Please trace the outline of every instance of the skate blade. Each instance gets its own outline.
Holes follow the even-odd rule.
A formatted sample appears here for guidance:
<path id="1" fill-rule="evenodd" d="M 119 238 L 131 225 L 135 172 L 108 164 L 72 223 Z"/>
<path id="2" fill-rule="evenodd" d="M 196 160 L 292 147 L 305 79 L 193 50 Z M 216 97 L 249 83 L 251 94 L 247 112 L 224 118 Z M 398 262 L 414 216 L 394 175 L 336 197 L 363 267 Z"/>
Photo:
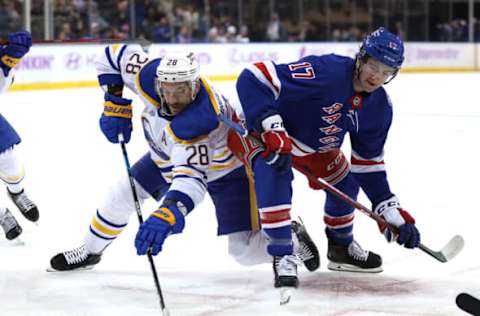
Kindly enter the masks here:
<path id="1" fill-rule="evenodd" d="M 280 306 L 288 304 L 290 302 L 293 291 L 291 291 L 295 288 L 287 287 L 283 287 L 279 289 L 280 299 Z"/>
<path id="2" fill-rule="evenodd" d="M 79 271 L 92 270 L 94 266 L 93 265 L 91 266 L 82 267 L 70 270 L 57 270 L 52 267 L 51 266 L 46 268 L 46 271 L 49 272 L 63 273 L 68 272 L 75 272 Z"/>
<path id="3" fill-rule="evenodd" d="M 13 240 L 13 244 L 19 246 L 24 246 L 27 244 L 19 237 L 17 237 L 17 238 Z"/>
<path id="4" fill-rule="evenodd" d="M 333 262 L 329 262 L 328 267 L 329 270 L 336 271 L 345 272 L 366 273 L 379 273 L 383 271 L 383 269 L 381 266 L 376 268 L 364 269 L 358 267 L 353 265 L 347 264 L 337 263 Z"/>

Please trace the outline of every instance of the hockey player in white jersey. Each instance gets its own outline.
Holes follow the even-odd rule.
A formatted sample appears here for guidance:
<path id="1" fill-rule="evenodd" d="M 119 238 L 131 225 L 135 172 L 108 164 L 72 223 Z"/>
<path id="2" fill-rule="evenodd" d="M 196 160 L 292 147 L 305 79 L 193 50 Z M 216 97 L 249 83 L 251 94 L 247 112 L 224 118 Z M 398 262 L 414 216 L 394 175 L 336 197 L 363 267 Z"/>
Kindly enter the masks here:
<path id="1" fill-rule="evenodd" d="M 267 254 L 265 237 L 259 232 L 259 218 L 251 180 L 242 164 L 227 147 L 228 128 L 216 118 L 221 108 L 228 115 L 233 115 L 233 110 L 225 97 L 216 90 L 205 77 L 200 76 L 199 65 L 192 53 L 171 53 L 162 58 L 149 59 L 145 53 L 134 46 L 112 45 L 105 48 L 104 54 L 97 64 L 99 82 L 105 93 L 104 112 L 100 120 L 101 129 L 110 142 L 118 143 L 118 135 L 122 134 L 127 143 L 130 139 L 132 128 L 132 100 L 122 97 L 124 85 L 138 95 L 145 105 L 142 115 L 143 130 L 150 149 L 131 169 L 140 202 L 152 197 L 162 204 L 152 213 L 140 227 L 135 239 L 135 247 L 139 255 L 145 255 L 150 248 L 154 256 L 160 252 L 167 235 L 181 233 L 184 228 L 187 215 L 201 202 L 208 190 L 215 206 L 218 225 L 218 235 L 229 235 L 229 252 L 242 264 L 248 265 L 272 261 L 271 257 Z M 106 247 L 118 236 L 128 223 L 130 215 L 135 211 L 130 185 L 126 176 L 122 176 L 96 212 L 85 238 L 85 244 L 78 248 L 58 254 L 51 259 L 51 268 L 60 271 L 89 268 L 98 263 Z M 318 251 L 300 223 L 297 230 L 297 251 L 310 271 L 319 266 Z"/>
<path id="2" fill-rule="evenodd" d="M 7 194 L 18 208 L 23 216 L 35 223 L 39 218 L 39 213 L 35 204 L 29 199 L 24 190 L 22 183 L 24 176 L 24 170 L 17 153 L 16 146 L 22 141 L 15 130 L 4 117 L 0 113 L 0 177 L 7 187 Z M 9 34 L 7 43 L 0 45 L 0 93 L 2 93 L 12 84 L 14 75 L 14 69 L 21 59 L 29 50 L 32 44 L 30 33 L 23 31 Z M 7 240 L 13 240 L 22 233 L 22 229 L 14 217 L 2 202 L 0 206 L 0 225 L 4 229 Z"/>

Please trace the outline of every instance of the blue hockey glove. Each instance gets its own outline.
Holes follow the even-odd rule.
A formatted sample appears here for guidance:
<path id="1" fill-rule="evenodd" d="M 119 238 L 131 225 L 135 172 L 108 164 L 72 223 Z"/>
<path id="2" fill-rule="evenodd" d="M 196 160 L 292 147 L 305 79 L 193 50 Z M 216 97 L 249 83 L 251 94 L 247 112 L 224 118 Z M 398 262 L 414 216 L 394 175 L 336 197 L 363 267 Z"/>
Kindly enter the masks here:
<path id="1" fill-rule="evenodd" d="M 265 146 L 265 150 L 261 153 L 261 157 L 265 160 L 267 164 L 271 166 L 281 173 L 287 172 L 291 167 L 291 158 L 292 144 L 287 132 L 284 128 L 282 119 L 279 114 L 274 114 L 263 119 L 261 123 L 263 132 L 261 134 L 261 138 Z"/>
<path id="2" fill-rule="evenodd" d="M 132 130 L 132 100 L 118 97 L 108 93 L 105 93 L 104 111 L 100 119 L 100 127 L 103 133 L 110 142 L 115 143 L 119 143 L 118 136 L 121 132 L 124 137 L 125 143 L 128 143 L 130 139 Z"/>
<path id="3" fill-rule="evenodd" d="M 386 222 L 398 228 L 398 234 L 393 233 L 387 226 L 379 224 L 379 228 L 389 242 L 393 241 L 397 241 L 397 243 L 411 249 L 417 247 L 420 243 L 420 233 L 416 227 L 414 218 L 406 211 L 401 208 L 398 198 L 393 195 L 390 197 L 380 202 L 373 207 L 375 213 L 383 217 Z"/>
<path id="4" fill-rule="evenodd" d="M 8 72 L 9 69 L 14 68 L 18 64 L 20 60 L 29 50 L 32 45 L 32 41 L 30 33 L 26 31 L 21 31 L 23 32 L 12 33 L 8 35 L 8 44 L 0 49 L 0 65 L 4 72 Z"/>
<path id="5" fill-rule="evenodd" d="M 163 244 L 168 235 L 180 233 L 183 231 L 185 224 L 184 216 L 175 203 L 170 203 L 168 204 L 163 204 L 154 212 L 148 218 L 140 227 L 135 239 L 135 245 L 138 255 L 145 255 L 150 247 L 152 250 L 152 255 L 157 255 L 162 249 Z"/>

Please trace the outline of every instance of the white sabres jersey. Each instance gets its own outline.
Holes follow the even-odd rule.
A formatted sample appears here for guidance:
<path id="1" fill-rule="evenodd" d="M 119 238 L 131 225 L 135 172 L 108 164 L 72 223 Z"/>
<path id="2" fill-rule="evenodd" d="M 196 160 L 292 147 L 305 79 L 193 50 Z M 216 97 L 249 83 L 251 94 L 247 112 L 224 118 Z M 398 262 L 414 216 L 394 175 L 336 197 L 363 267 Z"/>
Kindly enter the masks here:
<path id="1" fill-rule="evenodd" d="M 208 182 L 218 179 L 243 165 L 227 147 L 228 126 L 218 121 L 217 116 L 220 110 L 231 117 L 234 112 L 227 99 L 216 90 L 206 78 L 202 77 L 200 90 L 194 101 L 180 113 L 173 117 L 163 116 L 160 111 L 161 100 L 155 91 L 154 84 L 156 70 L 161 58 L 151 59 L 138 46 L 122 45 L 110 45 L 105 49 L 105 53 L 97 62 L 96 66 L 101 85 L 108 82 L 122 83 L 139 96 L 145 106 L 142 116 L 143 129 L 150 148 L 150 156 L 160 170 L 165 180 L 171 184 L 170 190 L 179 191 L 189 196 L 196 206 L 203 198 L 206 191 Z"/>

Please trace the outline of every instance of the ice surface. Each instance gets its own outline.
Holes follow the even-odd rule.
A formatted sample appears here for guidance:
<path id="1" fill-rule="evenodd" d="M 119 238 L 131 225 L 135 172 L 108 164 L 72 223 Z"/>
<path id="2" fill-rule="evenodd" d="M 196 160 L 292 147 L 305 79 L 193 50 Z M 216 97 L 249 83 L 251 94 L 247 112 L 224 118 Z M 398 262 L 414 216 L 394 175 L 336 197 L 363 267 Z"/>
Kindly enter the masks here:
<path id="1" fill-rule="evenodd" d="M 384 260 L 384 272 L 376 275 L 331 272 L 326 269 L 326 243 L 322 217 L 323 193 L 309 190 L 306 180 L 298 174 L 294 184 L 294 214 L 301 216 L 319 247 L 323 263 L 319 271 L 311 273 L 302 268 L 299 274 L 301 284 L 288 305 L 279 306 L 279 293 L 274 289 L 270 264 L 243 268 L 227 255 L 226 238 L 216 238 L 216 222 L 211 201 L 207 198 L 188 218 L 185 233 L 168 238 L 163 252 L 155 259 L 166 303 L 172 316 L 199 315 L 464 315 L 455 305 L 455 296 L 463 291 L 480 297 L 480 276 L 478 223 L 480 218 L 478 153 L 480 130 L 480 109 L 478 97 L 480 74 L 402 74 L 387 87 L 393 103 L 395 115 L 385 154 L 391 188 L 397 194 L 403 206 L 415 216 L 425 245 L 438 250 L 455 234 L 462 234 L 467 244 L 458 257 L 447 263 L 439 263 L 420 251 L 407 250 L 393 244 L 387 244 L 377 230 L 376 224 L 360 212 L 356 213 L 355 236 L 363 247 L 380 253 Z M 94 270 L 70 273 L 45 273 L 51 257 L 58 252 L 74 248 L 80 244 L 98 203 L 116 178 L 126 176 L 120 148 L 106 141 L 98 128 L 98 119 L 102 109 L 102 94 L 100 89 L 66 90 L 6 93 L 0 97 L 0 111 L 20 133 L 23 139 L 21 150 L 27 173 L 25 186 L 31 197 L 39 206 L 41 215 L 38 227 L 26 221 L 13 208 L 5 193 L 0 201 L 6 203 L 22 224 L 24 246 L 9 242 L 0 233 L 0 315 L 160 315 L 159 305 L 147 259 L 136 256 L 133 241 L 138 224 L 135 214 L 131 218 L 130 225 L 106 252 L 102 261 Z M 132 163 L 147 151 L 139 120 L 142 105 L 136 100 L 133 142 L 127 145 Z M 234 82 L 217 84 L 223 91 L 234 98 Z M 150 202 L 143 206 L 144 217 L 154 209 L 156 203 Z M 370 205 L 365 197 L 361 196 L 361 202 Z"/>

